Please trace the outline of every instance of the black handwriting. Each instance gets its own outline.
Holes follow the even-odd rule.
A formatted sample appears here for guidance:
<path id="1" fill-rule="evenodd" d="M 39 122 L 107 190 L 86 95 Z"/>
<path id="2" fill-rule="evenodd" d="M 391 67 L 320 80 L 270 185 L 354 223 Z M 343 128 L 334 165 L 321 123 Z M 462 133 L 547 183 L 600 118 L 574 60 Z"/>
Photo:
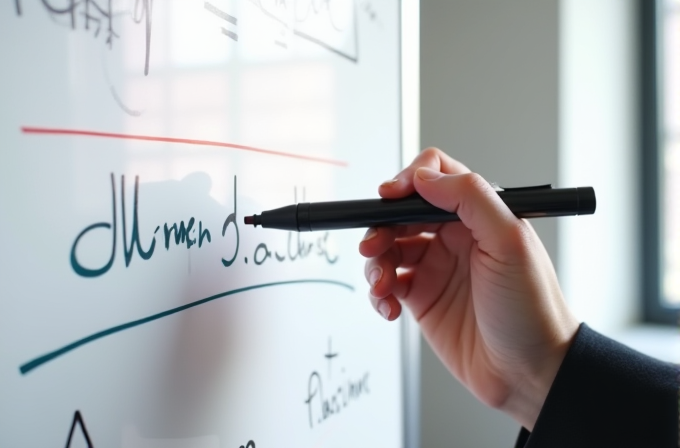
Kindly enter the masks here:
<path id="1" fill-rule="evenodd" d="M 231 266 L 236 259 L 238 253 L 240 241 L 238 224 L 237 219 L 236 213 L 237 209 L 237 179 L 234 175 L 234 212 L 229 215 L 226 219 L 223 225 L 222 232 L 223 238 L 228 227 L 233 224 L 235 229 L 236 235 L 236 246 L 232 257 L 228 260 L 222 257 L 222 262 L 225 267 Z"/>
<path id="2" fill-rule="evenodd" d="M 327 248 L 327 243 L 330 236 L 330 232 L 326 232 L 321 236 L 317 237 L 316 241 L 312 241 L 304 240 L 300 233 L 296 232 L 289 232 L 288 236 L 287 251 L 286 255 L 282 255 L 277 251 L 271 251 L 266 243 L 260 243 L 256 246 L 253 257 L 254 261 L 256 265 L 261 265 L 270 258 L 275 258 L 278 262 L 302 260 L 309 257 L 311 255 L 315 255 L 325 259 L 328 264 L 335 264 L 338 259 L 338 255 L 331 255 Z"/>
<path id="3" fill-rule="evenodd" d="M 153 0 L 136 0 L 133 12 L 133 21 L 138 24 L 144 21 L 145 25 L 145 36 L 146 40 L 145 45 L 145 59 L 144 72 L 145 76 L 148 75 L 149 70 L 150 48 L 152 24 L 152 18 Z"/>
<path id="4" fill-rule="evenodd" d="M 321 376 L 317 371 L 313 371 L 308 378 L 307 397 L 304 402 L 308 409 L 309 424 L 312 429 L 316 419 L 316 423 L 319 424 L 333 416 L 338 414 L 352 402 L 358 399 L 363 395 L 370 393 L 368 385 L 369 373 L 365 372 L 359 379 L 347 379 L 345 386 L 341 385 L 334 389 L 330 394 L 324 395 L 323 386 L 323 382 Z"/>
<path id="5" fill-rule="evenodd" d="M 128 247 L 127 238 L 127 226 L 125 200 L 125 177 L 121 175 L 121 197 L 122 219 L 123 246 L 124 250 L 125 264 L 127 268 L 129 266 L 134 252 L 133 246 L 136 246 L 138 255 L 144 260 L 150 259 L 155 249 L 156 240 L 154 236 L 148 249 L 144 250 L 141 246 L 139 233 L 138 212 L 138 202 L 139 176 L 135 177 L 134 191 L 133 218 L 131 239 Z M 154 234 L 160 229 L 157 227 Z"/>
<path id="6" fill-rule="evenodd" d="M 111 172 L 111 221 L 97 222 L 86 227 L 77 235 L 71 247 L 70 258 L 70 264 L 75 273 L 83 277 L 96 277 L 107 273 L 113 266 L 116 254 L 118 220 L 115 176 Z M 161 228 L 160 224 L 156 227 L 146 249 L 143 246 L 140 235 L 139 212 L 140 205 L 139 192 L 139 176 L 135 177 L 130 239 L 128 241 L 128 231 L 127 210 L 125 198 L 125 176 L 121 176 L 121 220 L 124 260 L 126 268 L 130 266 L 136 252 L 142 260 L 151 260 L 156 248 L 156 235 Z M 212 237 L 208 228 L 204 228 L 203 222 L 198 220 L 198 237 L 192 237 L 196 230 L 196 220 L 193 216 L 186 221 L 182 220 L 178 223 L 163 223 L 163 229 L 164 247 L 169 251 L 172 241 L 177 246 L 185 244 L 187 250 L 196 245 L 199 249 L 205 244 L 212 243 Z M 83 237 L 98 229 L 111 230 L 111 251 L 108 259 L 103 266 L 95 268 L 85 267 L 78 258 L 77 251 Z M 222 259 L 223 264 L 228 267 L 237 257 L 239 246 L 239 235 L 236 214 L 236 190 L 234 190 L 234 211 L 226 219 L 222 234 L 224 236 L 228 226 L 233 223 L 236 230 L 236 242 L 233 256 L 230 261 Z M 234 180 L 235 189 L 237 180 L 235 175 Z"/>
<path id="7" fill-rule="evenodd" d="M 107 272 L 112 266 L 114 261 L 116 250 L 116 240 L 117 231 L 116 226 L 117 222 L 116 203 L 116 191 L 114 175 L 115 174 L 111 173 L 112 209 L 112 218 L 111 223 L 105 222 L 101 222 L 93 224 L 87 227 L 78 234 L 72 246 L 70 257 L 71 266 L 78 275 L 85 277 L 97 277 Z M 81 265 L 77 258 L 76 250 L 82 237 L 91 231 L 99 228 L 112 229 L 112 248 L 110 257 L 106 264 L 100 268 L 96 269 L 89 269 Z"/>
<path id="8" fill-rule="evenodd" d="M 150 260 L 156 251 L 157 239 L 163 239 L 157 243 L 164 246 L 167 252 L 173 247 L 183 246 L 188 250 L 202 247 L 213 242 L 213 234 L 203 222 L 192 216 L 177 222 L 168 222 L 155 226 L 155 230 L 144 239 L 141 233 L 140 212 L 141 202 L 139 188 L 139 177 L 135 176 L 132 207 L 127 207 L 125 190 L 126 186 L 125 176 L 120 177 L 120 218 L 118 212 L 118 202 L 115 176 L 111 172 L 111 217 L 109 221 L 96 222 L 87 226 L 77 234 L 70 251 L 70 264 L 75 273 L 83 277 L 98 277 L 108 272 L 114 264 L 118 243 L 118 228 L 121 228 L 124 263 L 128 269 L 136 255 L 144 261 Z M 285 250 L 273 250 L 264 241 L 256 245 L 252 258 L 256 266 L 263 265 L 269 258 L 278 262 L 294 262 L 313 257 L 321 258 L 328 264 L 335 264 L 338 260 L 338 255 L 330 252 L 328 248 L 330 233 L 325 231 L 323 234 L 303 237 L 300 233 L 289 232 L 286 245 L 279 248 Z M 78 248 L 84 243 L 83 238 L 91 232 L 105 230 L 111 232 L 111 243 L 109 255 L 103 265 L 96 267 L 88 267 L 82 264 L 78 256 Z M 240 248 L 240 233 L 237 214 L 238 206 L 237 177 L 234 175 L 233 210 L 223 222 L 221 235 L 227 244 L 227 256 L 220 257 L 223 267 L 231 267 L 237 259 Z M 232 227 L 234 232 L 227 232 Z M 248 257 L 243 260 L 248 264 Z"/>
<path id="9" fill-rule="evenodd" d="M 65 5 L 58 7 L 54 6 L 50 0 L 40 0 L 47 13 L 53 18 L 64 16 L 68 18 L 72 31 L 81 27 L 86 31 L 92 32 L 97 39 L 103 30 L 105 34 L 105 43 L 112 49 L 114 40 L 120 37 L 114 26 L 114 17 L 113 0 L 66 0 Z M 143 24 L 145 28 L 145 47 L 144 74 L 148 76 L 151 46 L 153 0 L 136 0 L 130 15 L 135 24 Z M 23 16 L 22 0 L 15 0 L 15 8 L 17 16 Z M 84 19 L 79 22 L 79 18 Z"/>

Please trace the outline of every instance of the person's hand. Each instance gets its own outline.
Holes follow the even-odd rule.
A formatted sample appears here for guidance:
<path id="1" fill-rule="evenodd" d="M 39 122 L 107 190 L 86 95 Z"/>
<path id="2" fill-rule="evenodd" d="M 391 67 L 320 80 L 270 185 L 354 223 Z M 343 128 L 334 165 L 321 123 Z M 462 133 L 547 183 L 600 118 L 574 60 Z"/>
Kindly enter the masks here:
<path id="1" fill-rule="evenodd" d="M 393 179 L 382 184 L 378 191 L 383 198 L 398 198 L 417 192 L 433 205 L 458 214 L 461 221 L 452 223 L 385 227 L 369 230 L 360 245 L 360 253 L 367 258 L 365 272 L 370 285 L 370 299 L 374 307 L 389 321 L 400 316 L 402 303 L 408 307 L 419 324 L 426 339 L 450 372 L 485 404 L 504 411 L 528 429 L 532 429 L 555 376 L 579 325 L 565 304 L 549 256 L 529 223 L 515 217 L 490 185 L 482 178 L 437 149 L 428 148 Z"/>

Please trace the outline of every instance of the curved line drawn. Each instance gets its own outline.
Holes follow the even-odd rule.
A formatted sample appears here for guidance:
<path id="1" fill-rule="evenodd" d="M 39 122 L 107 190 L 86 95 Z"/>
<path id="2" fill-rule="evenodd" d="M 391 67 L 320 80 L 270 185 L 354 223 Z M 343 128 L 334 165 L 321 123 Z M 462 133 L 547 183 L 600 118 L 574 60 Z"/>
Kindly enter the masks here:
<path id="1" fill-rule="evenodd" d="M 235 149 L 271 155 L 291 158 L 308 161 L 333 165 L 341 167 L 347 167 L 349 163 L 342 161 L 336 160 L 272 150 L 224 142 L 179 138 L 126 134 L 94 131 L 67 129 L 45 128 L 37 127 L 23 126 L 20 131 L 25 134 L 60 135 L 95 137 L 129 140 L 150 141 L 166 143 L 183 144 Z"/>
<path id="2" fill-rule="evenodd" d="M 324 279 L 300 279 L 252 285 L 223 292 L 174 308 L 139 319 L 121 324 L 89 335 L 25 363 L 19 367 L 20 373 L 24 375 L 33 370 L 82 346 L 111 335 L 190 309 L 221 298 L 253 290 L 287 285 L 304 284 L 323 284 L 341 287 L 349 290 L 353 292 L 355 288 L 350 284 L 334 280 Z"/>
<path id="3" fill-rule="evenodd" d="M 144 112 L 143 110 L 139 110 L 133 109 L 127 106 L 120 97 L 117 92 L 113 85 L 110 85 L 110 91 L 115 101 L 120 108 L 126 113 L 131 116 L 136 117 L 140 117 Z"/>

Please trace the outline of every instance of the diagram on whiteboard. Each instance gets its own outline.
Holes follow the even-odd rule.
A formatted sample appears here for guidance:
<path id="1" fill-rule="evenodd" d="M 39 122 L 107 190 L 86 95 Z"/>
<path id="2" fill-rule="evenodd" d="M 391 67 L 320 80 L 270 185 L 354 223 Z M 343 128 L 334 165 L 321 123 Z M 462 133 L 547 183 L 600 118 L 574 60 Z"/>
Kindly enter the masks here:
<path id="1" fill-rule="evenodd" d="M 15 11 L 18 18 L 25 20 L 35 17 L 48 17 L 54 26 L 88 38 L 100 44 L 100 56 L 104 69 L 104 82 L 117 105 L 130 116 L 139 117 L 147 111 L 148 103 L 125 92 L 124 86 L 130 77 L 158 75 L 177 63 L 210 64 L 234 61 L 251 53 L 267 60 L 296 55 L 330 54 L 353 64 L 359 64 L 359 19 L 360 12 L 370 24 L 376 20 L 376 13 L 367 2 L 358 7 L 354 0 L 193 0 L 160 2 L 152 0 L 44 0 L 38 2 L 15 0 Z M 171 35 L 157 22 L 168 17 L 178 32 Z M 168 40 L 176 42 L 167 54 L 161 48 Z M 125 67 L 124 74 L 115 68 L 122 60 Z"/>
<path id="2" fill-rule="evenodd" d="M 254 4 L 267 16 L 280 25 L 278 36 L 273 43 L 283 48 L 288 48 L 288 35 L 293 35 L 306 40 L 332 52 L 345 59 L 355 63 L 359 62 L 358 47 L 358 30 L 357 17 L 354 0 L 323 0 L 319 1 L 311 0 L 249 0 Z"/>
<path id="3" fill-rule="evenodd" d="M 357 13 L 354 0 L 247 0 L 272 22 L 276 36 L 271 43 L 283 49 L 289 48 L 289 36 L 293 35 L 319 46 L 351 62 L 358 63 L 358 36 Z M 152 0 L 68 0 L 65 4 L 51 0 L 42 0 L 43 9 L 56 24 L 89 34 L 96 39 L 101 39 L 108 48 L 113 48 L 117 41 L 127 37 L 122 30 L 126 25 L 142 28 L 144 38 L 144 74 L 149 75 L 149 63 L 154 37 L 154 7 L 163 7 L 163 3 L 156 3 Z M 245 9 L 234 0 L 211 0 L 202 2 L 204 11 L 218 20 L 220 33 L 235 42 L 239 41 L 238 25 L 243 26 L 243 19 L 239 22 L 238 9 Z M 18 16 L 24 15 L 24 0 L 15 0 L 15 11 Z M 198 2 L 192 2 L 195 9 Z"/>

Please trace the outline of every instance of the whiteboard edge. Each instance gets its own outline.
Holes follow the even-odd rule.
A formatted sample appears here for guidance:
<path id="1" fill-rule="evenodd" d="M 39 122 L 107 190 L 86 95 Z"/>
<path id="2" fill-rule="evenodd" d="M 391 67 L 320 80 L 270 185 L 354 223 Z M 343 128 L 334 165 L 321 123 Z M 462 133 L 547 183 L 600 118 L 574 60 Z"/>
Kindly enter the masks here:
<path id="1" fill-rule="evenodd" d="M 401 29 L 400 38 L 401 86 L 401 168 L 405 167 L 413 160 L 420 150 L 420 11 L 419 0 L 401 0 L 401 13 L 400 21 Z M 420 331 L 411 313 L 405 312 L 401 320 L 402 329 L 403 415 L 403 442 L 405 448 L 419 448 L 420 441 Z"/>

